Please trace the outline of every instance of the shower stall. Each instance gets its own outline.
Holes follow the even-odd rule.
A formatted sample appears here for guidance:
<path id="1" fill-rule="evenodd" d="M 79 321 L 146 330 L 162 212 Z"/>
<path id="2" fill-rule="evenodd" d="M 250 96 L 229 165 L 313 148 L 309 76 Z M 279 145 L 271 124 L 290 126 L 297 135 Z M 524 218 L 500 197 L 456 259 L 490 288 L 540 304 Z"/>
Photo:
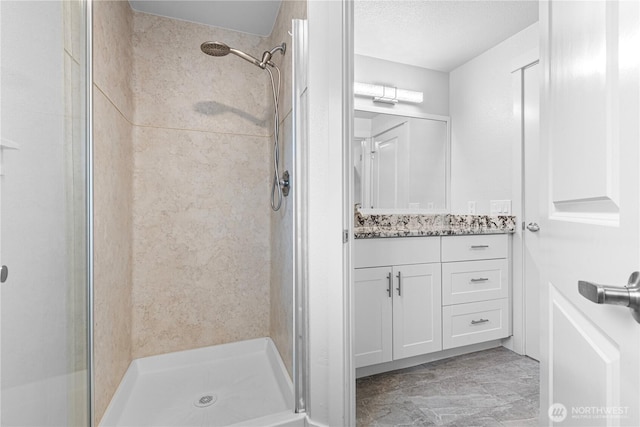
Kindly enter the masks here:
<path id="1" fill-rule="evenodd" d="M 132 362 L 111 401 L 100 424 L 104 426 L 253 426 L 304 426 L 304 375 L 294 376 L 304 370 L 304 341 L 294 342 L 294 335 L 304 339 L 305 318 L 300 310 L 294 310 L 296 296 L 303 298 L 303 280 L 295 278 L 295 241 L 302 235 L 303 228 L 293 229 L 301 211 L 297 206 L 305 180 L 300 177 L 299 141 L 305 135 L 301 132 L 294 138 L 294 122 L 299 128 L 304 122 L 295 106 L 284 118 L 280 116 L 281 71 L 275 61 L 281 61 L 284 54 L 295 56 L 291 72 L 294 92 L 301 93 L 300 65 L 304 63 L 306 26 L 303 20 L 293 20 L 292 40 L 265 51 L 261 60 L 242 50 L 230 47 L 222 42 L 204 42 L 198 46 L 203 53 L 215 57 L 222 57 L 233 54 L 258 67 L 259 73 L 251 78 L 269 82 L 267 94 L 271 95 L 273 105 L 267 105 L 266 121 L 272 121 L 272 133 L 269 137 L 270 192 L 272 238 L 271 243 L 271 288 L 276 287 L 282 294 L 272 296 L 271 321 L 283 324 L 271 328 L 275 335 L 285 334 L 290 336 L 262 337 L 138 358 Z M 228 66 L 239 64 L 229 58 L 223 64 L 205 57 L 211 64 L 211 74 L 228 72 Z M 264 215 L 266 203 L 253 208 Z M 231 88 L 242 97 L 243 86 Z M 251 68 L 246 63 L 240 63 L 238 67 Z M 301 313 L 294 322 L 294 312 Z"/>
<path id="2" fill-rule="evenodd" d="M 306 2 L 284 2 L 272 37 L 259 37 L 133 11 L 128 1 L 0 1 L 1 38 L 0 195 L 1 325 L 0 411 L 3 425 L 55 426 L 64 425 L 262 425 L 285 426 L 303 425 L 307 401 L 306 234 L 306 25 L 306 16 Z M 234 54 L 257 66 L 226 58 L 210 58 L 202 53 L 214 56 Z M 264 52 L 260 59 L 244 52 Z M 201 44 L 204 39 L 226 41 Z"/>

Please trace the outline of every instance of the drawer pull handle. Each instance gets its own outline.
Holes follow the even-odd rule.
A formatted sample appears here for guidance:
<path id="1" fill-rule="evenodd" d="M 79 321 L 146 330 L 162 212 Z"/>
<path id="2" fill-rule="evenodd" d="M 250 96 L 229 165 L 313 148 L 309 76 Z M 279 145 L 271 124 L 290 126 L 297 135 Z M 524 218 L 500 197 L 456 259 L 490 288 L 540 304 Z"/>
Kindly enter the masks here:
<path id="1" fill-rule="evenodd" d="M 474 282 L 484 282 L 490 280 L 487 278 L 473 278 L 469 281 Z"/>
<path id="2" fill-rule="evenodd" d="M 477 320 L 473 320 L 472 319 L 471 324 L 474 325 L 485 323 L 489 321 L 490 320 L 486 319 L 480 318 L 482 319 L 475 321 Z"/>
<path id="3" fill-rule="evenodd" d="M 389 273 L 387 277 L 388 281 L 388 288 L 387 286 L 388 297 L 391 298 L 392 296 L 392 283 L 393 281 L 392 277 L 392 273 Z"/>
<path id="4" fill-rule="evenodd" d="M 401 296 L 401 291 L 402 279 L 401 272 L 399 271 L 397 276 L 398 280 L 398 288 L 396 288 L 398 292 L 398 296 Z"/>
<path id="5" fill-rule="evenodd" d="M 480 249 L 489 248 L 489 245 L 473 245 L 469 247 L 472 249 Z"/>

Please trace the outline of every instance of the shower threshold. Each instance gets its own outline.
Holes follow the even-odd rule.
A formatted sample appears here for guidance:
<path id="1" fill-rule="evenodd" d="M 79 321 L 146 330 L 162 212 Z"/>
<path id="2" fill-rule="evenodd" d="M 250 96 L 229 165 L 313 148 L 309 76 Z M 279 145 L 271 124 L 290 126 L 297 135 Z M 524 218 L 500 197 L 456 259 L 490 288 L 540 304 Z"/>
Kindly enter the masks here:
<path id="1" fill-rule="evenodd" d="M 291 381 L 273 342 L 268 337 L 138 359 L 132 362 L 116 392 L 100 424 L 105 427 L 128 426 L 144 427 L 149 426 L 183 427 L 196 426 L 304 426 L 304 416 L 293 412 L 293 389 Z"/>

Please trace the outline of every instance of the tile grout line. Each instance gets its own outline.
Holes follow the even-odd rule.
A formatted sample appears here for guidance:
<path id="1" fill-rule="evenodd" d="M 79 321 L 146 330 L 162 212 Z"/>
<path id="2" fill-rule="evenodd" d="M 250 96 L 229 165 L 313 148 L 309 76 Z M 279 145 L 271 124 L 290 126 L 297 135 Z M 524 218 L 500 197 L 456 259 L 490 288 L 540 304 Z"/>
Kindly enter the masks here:
<path id="1" fill-rule="evenodd" d="M 250 134 L 227 132 L 220 132 L 208 130 L 170 127 L 154 126 L 153 125 L 137 124 L 133 123 L 122 111 L 115 103 L 95 81 L 93 85 L 109 102 L 129 125 L 133 127 L 164 130 L 168 130 L 188 132 L 194 132 L 218 135 L 240 136 L 256 138 L 273 138 L 274 133 L 261 135 L 257 134 Z M 291 108 L 282 120 L 280 120 L 279 124 L 281 127 L 284 121 L 293 113 Z"/>

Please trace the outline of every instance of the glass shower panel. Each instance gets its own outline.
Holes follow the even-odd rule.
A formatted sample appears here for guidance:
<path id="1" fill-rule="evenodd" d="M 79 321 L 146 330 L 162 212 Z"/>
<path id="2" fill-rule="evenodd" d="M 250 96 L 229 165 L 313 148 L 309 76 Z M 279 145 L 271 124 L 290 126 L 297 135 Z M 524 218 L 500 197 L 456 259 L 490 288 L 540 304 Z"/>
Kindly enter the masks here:
<path id="1" fill-rule="evenodd" d="M 0 253 L 2 264 L 7 266 L 7 280 L 0 285 L 1 319 L 0 339 L 1 425 L 39 426 L 87 425 L 89 397 L 87 374 L 87 288 L 86 149 L 87 143 L 85 98 L 87 69 L 85 4 L 81 1 L 4 1 L 0 2 L 1 115 L 0 124 L 2 147 L 0 151 Z"/>

